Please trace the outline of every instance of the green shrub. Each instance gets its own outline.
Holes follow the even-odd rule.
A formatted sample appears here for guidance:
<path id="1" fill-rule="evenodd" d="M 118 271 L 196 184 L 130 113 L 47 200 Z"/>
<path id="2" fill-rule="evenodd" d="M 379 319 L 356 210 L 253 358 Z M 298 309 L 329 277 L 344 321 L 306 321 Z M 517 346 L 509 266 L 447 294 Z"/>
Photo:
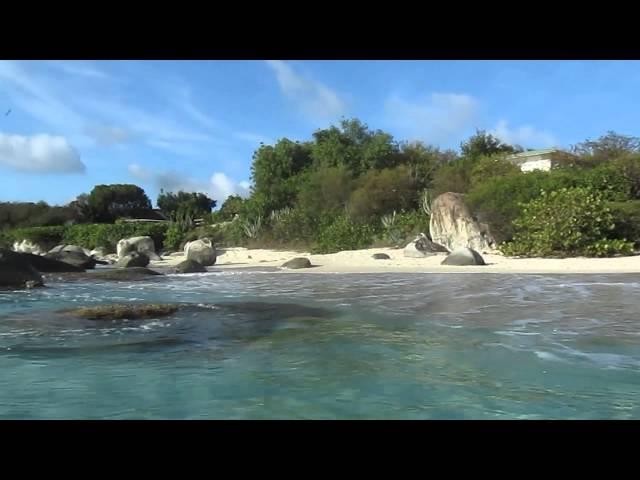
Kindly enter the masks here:
<path id="1" fill-rule="evenodd" d="M 637 245 L 640 245 L 640 200 L 634 200 L 623 202 L 607 202 L 607 206 L 610 210 L 614 218 L 615 228 L 612 233 L 612 237 L 618 239 L 625 239 L 633 242 Z"/>
<path id="2" fill-rule="evenodd" d="M 47 227 L 35 227 L 19 228 L 5 231 L 4 235 L 7 243 L 11 246 L 15 241 L 19 242 L 26 239 L 46 250 L 50 249 L 61 243 L 66 229 L 69 227 L 59 226 L 51 226 Z"/>
<path id="3" fill-rule="evenodd" d="M 408 212 L 396 213 L 392 215 L 388 215 L 382 218 L 382 236 L 389 246 L 394 246 L 403 245 L 414 239 L 420 233 L 429 233 L 429 222 L 430 218 L 426 215 L 424 211 L 420 210 L 413 210 Z"/>
<path id="4" fill-rule="evenodd" d="M 63 243 L 78 245 L 88 249 L 102 248 L 110 252 L 115 252 L 118 241 L 125 238 L 140 236 L 150 236 L 154 241 L 156 251 L 160 251 L 163 247 L 164 238 L 169 225 L 166 223 L 121 223 L 117 224 L 89 224 L 75 225 L 65 228 L 63 239 Z"/>
<path id="5" fill-rule="evenodd" d="M 612 255 L 618 253 L 627 254 L 632 251 L 633 245 L 625 240 L 616 240 L 611 237 L 615 227 L 614 217 L 605 204 L 602 193 L 586 188 L 565 188 L 552 192 L 542 192 L 540 197 L 522 206 L 522 214 L 514 221 L 515 233 L 513 241 L 502 245 L 502 252 L 508 255 L 533 256 L 551 256 L 584 255 L 591 256 Z"/>
<path id="6" fill-rule="evenodd" d="M 365 224 L 358 224 L 349 220 L 346 216 L 343 215 L 336 218 L 332 224 L 319 233 L 317 242 L 312 251 L 315 253 L 332 253 L 344 250 L 352 250 L 366 248 L 372 244 L 375 233 L 373 226 Z"/>

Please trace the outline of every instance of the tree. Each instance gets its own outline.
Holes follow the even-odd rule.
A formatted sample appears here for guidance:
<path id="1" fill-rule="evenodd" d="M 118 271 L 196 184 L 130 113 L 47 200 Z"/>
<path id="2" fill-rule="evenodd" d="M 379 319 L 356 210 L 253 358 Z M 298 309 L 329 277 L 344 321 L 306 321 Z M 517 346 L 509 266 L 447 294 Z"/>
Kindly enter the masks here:
<path id="1" fill-rule="evenodd" d="M 217 216 L 221 221 L 228 221 L 233 219 L 237 215 L 241 214 L 245 200 L 238 195 L 233 195 L 235 196 L 230 196 L 225 200 L 220 209 Z"/>
<path id="2" fill-rule="evenodd" d="M 215 208 L 217 202 L 206 195 L 198 192 L 188 192 L 180 191 L 176 193 L 161 191 L 157 200 L 157 204 L 164 215 L 175 221 L 178 216 L 188 216 L 195 218 L 209 214 L 213 208 Z"/>
<path id="3" fill-rule="evenodd" d="M 110 223 L 121 217 L 135 217 L 148 214 L 152 211 L 151 201 L 147 196 L 143 189 L 135 185 L 127 184 L 114 184 L 112 185 L 99 185 L 95 186 L 86 199 L 86 208 L 92 221 L 99 223 Z"/>
<path id="4" fill-rule="evenodd" d="M 385 214 L 395 211 L 400 212 L 417 208 L 418 200 L 418 192 L 415 181 L 412 177 L 408 167 L 402 165 L 393 169 L 373 170 L 363 176 L 358 187 L 351 196 L 348 209 L 351 218 L 360 221 L 372 221 Z"/>
<path id="5" fill-rule="evenodd" d="M 441 152 L 438 148 L 428 145 L 426 145 L 422 142 L 418 141 L 416 142 L 404 142 L 400 144 L 400 153 L 399 151 L 400 162 L 408 166 L 418 188 L 422 190 L 431 187 L 434 175 L 438 168 L 451 162 L 457 158 L 456 154 L 452 151 Z"/>
<path id="6" fill-rule="evenodd" d="M 339 211 L 343 213 L 353 189 L 353 179 L 347 169 L 343 166 L 335 166 L 333 167 L 321 167 L 317 170 L 310 173 L 299 194 L 297 203 L 302 211 L 311 217 L 317 217 L 323 213 L 335 213 Z"/>
<path id="7" fill-rule="evenodd" d="M 483 130 L 476 130 L 476 133 L 467 140 L 461 144 L 461 151 L 463 156 L 470 158 L 478 158 L 482 156 L 490 156 L 496 154 L 505 153 L 510 154 L 522 152 L 522 148 L 518 146 L 514 146 L 504 143 L 499 139 L 490 134 L 487 133 Z"/>
<path id="8" fill-rule="evenodd" d="M 640 153 L 640 138 L 618 134 L 612 131 L 610 131 L 594 141 L 590 140 L 574 145 L 571 149 L 573 153 L 594 164 L 616 159 L 627 155 Z"/>
<path id="9" fill-rule="evenodd" d="M 293 205 L 300 186 L 300 176 L 312 163 L 310 147 L 308 144 L 302 144 L 286 139 L 281 139 L 273 146 L 262 145 L 254 154 L 251 168 L 253 184 L 253 195 L 261 200 L 254 204 L 265 210 L 259 213 L 263 215 L 271 211 Z"/>

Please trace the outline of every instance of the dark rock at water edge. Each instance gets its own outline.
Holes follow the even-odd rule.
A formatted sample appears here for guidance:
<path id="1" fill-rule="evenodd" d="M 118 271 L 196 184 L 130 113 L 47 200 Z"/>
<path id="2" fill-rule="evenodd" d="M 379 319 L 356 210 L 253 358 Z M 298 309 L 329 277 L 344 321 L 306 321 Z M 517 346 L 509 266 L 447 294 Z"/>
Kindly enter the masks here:
<path id="1" fill-rule="evenodd" d="M 97 263 L 95 259 L 86 255 L 86 254 L 76 251 L 59 251 L 61 252 L 48 253 L 43 257 L 50 259 L 66 263 L 82 269 L 93 269 Z"/>
<path id="2" fill-rule="evenodd" d="M 290 260 L 286 262 L 282 265 L 282 268 L 293 269 L 297 269 L 308 268 L 313 267 L 309 259 L 303 257 L 299 257 Z"/>
<path id="3" fill-rule="evenodd" d="M 90 272 L 80 273 L 63 273 L 55 277 L 55 280 L 81 282 L 104 281 L 134 281 L 147 280 L 151 277 L 156 276 L 163 276 L 163 274 L 147 268 L 141 267 L 131 267 L 129 268 L 107 268 Z"/>
<path id="4" fill-rule="evenodd" d="M 44 285 L 43 280 L 39 272 L 34 268 L 30 262 L 17 253 L 4 249 L 0 249 L 0 288 L 31 288 Z"/>
<path id="5" fill-rule="evenodd" d="M 373 259 L 382 260 L 387 260 L 392 258 L 387 254 L 383 253 L 382 253 L 374 253 L 372 257 Z"/>
<path id="6" fill-rule="evenodd" d="M 191 273 L 204 273 L 208 271 L 207 268 L 194 260 L 188 259 L 176 265 L 174 268 L 175 273 L 184 273 L 182 274 Z"/>
<path id="7" fill-rule="evenodd" d="M 146 254 L 133 251 L 127 254 L 122 257 L 116 262 L 115 266 L 121 268 L 145 267 L 149 265 L 150 259 Z"/>
<path id="8" fill-rule="evenodd" d="M 486 265 L 486 264 L 482 256 L 476 251 L 472 249 L 468 248 L 460 248 L 455 250 L 444 259 L 441 263 L 442 265 L 459 266 Z"/>
<path id="9" fill-rule="evenodd" d="M 9 254 L 19 256 L 26 261 L 31 264 L 33 268 L 42 273 L 74 272 L 84 272 L 84 269 L 80 267 L 44 256 L 36 255 L 27 253 L 11 252 Z"/>

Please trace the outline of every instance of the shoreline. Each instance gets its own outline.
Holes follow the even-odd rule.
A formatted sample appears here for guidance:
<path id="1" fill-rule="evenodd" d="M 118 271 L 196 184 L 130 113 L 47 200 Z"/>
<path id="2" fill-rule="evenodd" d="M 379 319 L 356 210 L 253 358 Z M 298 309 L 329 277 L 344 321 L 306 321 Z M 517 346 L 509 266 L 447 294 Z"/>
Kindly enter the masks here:
<path id="1" fill-rule="evenodd" d="M 307 252 L 286 251 L 266 249 L 250 249 L 237 247 L 235 248 L 219 249 L 219 255 L 215 265 L 207 268 L 219 270 L 233 270 L 280 267 L 284 262 L 296 257 L 308 258 L 314 267 L 303 269 L 277 269 L 285 273 L 493 273 L 532 274 L 619 274 L 640 273 L 640 255 L 623 257 L 599 258 L 573 257 L 560 259 L 556 258 L 511 258 L 496 254 L 482 254 L 487 266 L 447 266 L 439 265 L 447 254 L 438 254 L 424 258 L 405 258 L 402 249 L 388 248 L 373 248 L 318 255 Z M 183 253 L 176 253 L 150 263 L 149 268 L 169 268 L 184 260 Z M 390 260 L 376 260 L 371 257 L 375 253 L 384 253 L 390 256 Z"/>

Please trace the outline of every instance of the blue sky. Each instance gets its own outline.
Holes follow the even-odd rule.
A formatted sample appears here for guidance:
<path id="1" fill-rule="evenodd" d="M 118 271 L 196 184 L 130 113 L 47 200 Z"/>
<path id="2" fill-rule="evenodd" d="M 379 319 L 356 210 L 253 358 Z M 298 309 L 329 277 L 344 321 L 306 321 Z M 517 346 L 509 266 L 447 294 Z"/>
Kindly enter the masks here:
<path id="1" fill-rule="evenodd" d="M 612 130 L 629 135 L 640 135 L 640 62 L 634 61 L 271 61 L 0 61 L 0 201 L 44 201 L 62 205 L 99 183 L 137 183 L 155 200 L 160 189 L 205 191 L 220 202 L 230 194 L 246 194 L 249 188 L 251 155 L 261 142 L 270 143 L 283 137 L 299 140 L 309 139 L 314 129 L 326 127 L 344 117 L 358 117 L 372 127 L 391 132 L 399 140 L 420 140 L 446 148 L 455 148 L 477 128 L 488 130 L 504 140 L 528 148 L 565 147 Z"/>

